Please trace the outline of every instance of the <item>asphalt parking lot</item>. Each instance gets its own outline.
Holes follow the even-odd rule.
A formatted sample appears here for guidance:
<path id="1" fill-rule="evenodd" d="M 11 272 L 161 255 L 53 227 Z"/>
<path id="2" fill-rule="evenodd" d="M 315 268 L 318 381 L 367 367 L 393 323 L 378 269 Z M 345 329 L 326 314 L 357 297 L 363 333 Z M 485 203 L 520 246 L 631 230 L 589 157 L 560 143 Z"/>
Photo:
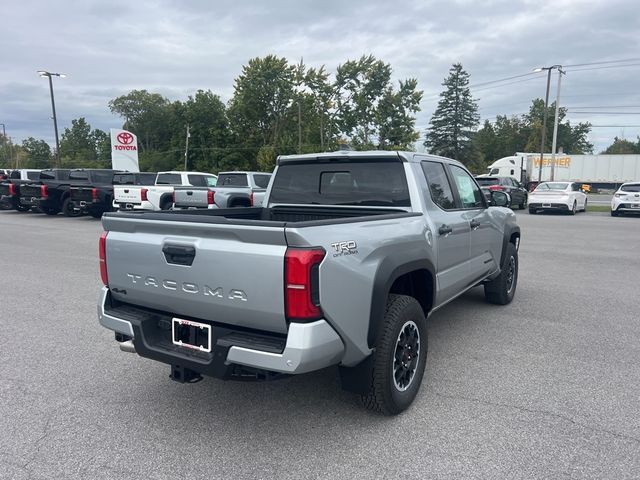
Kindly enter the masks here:
<path id="1" fill-rule="evenodd" d="M 364 411 L 350 394 L 341 392 L 335 369 L 269 383 L 238 383 L 208 379 L 195 385 L 181 385 L 168 380 L 169 367 L 119 351 L 112 334 L 97 324 L 96 300 L 100 286 L 96 248 L 102 225 L 91 218 L 70 218 L 0 211 L 0 466 L 0 477 L 16 479 L 91 478 L 430 478 L 637 478 L 640 467 L 640 321 L 637 278 L 640 271 L 640 218 L 613 218 L 602 212 L 574 216 L 517 214 L 522 230 L 519 285 L 514 302 L 505 308 L 484 304 L 481 288 L 475 289 L 429 318 L 429 352 L 424 383 L 413 407 L 398 417 L 383 417 Z"/>

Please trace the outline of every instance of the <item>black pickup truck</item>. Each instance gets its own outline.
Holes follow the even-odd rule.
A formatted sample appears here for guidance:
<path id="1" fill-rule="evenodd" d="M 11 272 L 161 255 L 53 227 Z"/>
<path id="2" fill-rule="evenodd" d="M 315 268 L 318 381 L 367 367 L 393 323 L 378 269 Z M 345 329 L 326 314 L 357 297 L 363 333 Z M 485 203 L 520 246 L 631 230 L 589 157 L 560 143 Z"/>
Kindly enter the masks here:
<path id="1" fill-rule="evenodd" d="M 101 218 L 103 213 L 112 210 L 114 174 L 127 173 L 115 170 L 99 169 L 92 169 L 90 170 L 77 170 L 72 173 L 72 177 L 79 182 L 72 181 L 70 189 L 70 202 L 67 209 L 62 211 L 68 216 L 76 216 L 80 214 L 88 214 L 95 218 Z"/>
<path id="2" fill-rule="evenodd" d="M 12 208 L 18 211 L 23 212 L 30 210 L 31 207 L 21 205 L 19 199 L 22 187 L 23 187 L 27 184 L 38 180 L 40 176 L 40 171 L 36 170 L 28 170 L 15 170 L 10 172 L 8 176 L 9 178 L 0 183 L 0 201 L 2 199 L 3 209 Z"/>
<path id="3" fill-rule="evenodd" d="M 39 182 L 33 182 L 23 185 L 19 194 L 19 203 L 23 208 L 28 209 L 36 206 L 40 211 L 49 215 L 56 215 L 61 211 L 63 202 L 68 196 L 69 181 L 70 169 L 47 169 L 40 172 Z"/>

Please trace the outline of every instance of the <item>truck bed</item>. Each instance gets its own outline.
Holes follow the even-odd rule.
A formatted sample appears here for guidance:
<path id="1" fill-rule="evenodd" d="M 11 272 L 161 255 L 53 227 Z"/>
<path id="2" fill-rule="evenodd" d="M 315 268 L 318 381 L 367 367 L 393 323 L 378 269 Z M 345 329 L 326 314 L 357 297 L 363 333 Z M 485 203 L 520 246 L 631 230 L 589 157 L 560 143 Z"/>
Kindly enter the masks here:
<path id="1" fill-rule="evenodd" d="M 124 212 L 106 213 L 106 217 L 130 218 L 142 220 L 199 223 L 227 224 L 246 225 L 283 226 L 294 223 L 298 226 L 315 225 L 337 223 L 336 220 L 351 221 L 358 219 L 363 220 L 367 217 L 375 216 L 389 218 L 417 215 L 402 209 L 361 207 L 317 206 L 277 206 L 269 208 L 237 208 L 206 210 L 180 210 L 160 212 Z"/>

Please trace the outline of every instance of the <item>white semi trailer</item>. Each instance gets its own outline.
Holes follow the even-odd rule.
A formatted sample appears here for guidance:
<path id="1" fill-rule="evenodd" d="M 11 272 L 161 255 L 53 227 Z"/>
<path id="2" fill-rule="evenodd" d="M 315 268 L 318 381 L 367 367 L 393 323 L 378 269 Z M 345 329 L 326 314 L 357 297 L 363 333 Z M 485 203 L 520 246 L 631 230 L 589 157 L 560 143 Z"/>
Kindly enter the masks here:
<path id="1" fill-rule="evenodd" d="M 627 155 L 578 155 L 556 154 L 555 164 L 553 170 L 553 181 L 572 181 L 589 184 L 596 189 L 615 188 L 622 183 L 636 181 L 640 181 L 640 155 L 635 154 Z M 542 174 L 540 178 L 540 154 L 519 152 L 514 155 L 498 159 L 488 167 L 488 175 L 495 176 L 509 176 L 527 185 L 551 180 L 552 170 L 552 154 L 544 154 L 542 165 Z"/>

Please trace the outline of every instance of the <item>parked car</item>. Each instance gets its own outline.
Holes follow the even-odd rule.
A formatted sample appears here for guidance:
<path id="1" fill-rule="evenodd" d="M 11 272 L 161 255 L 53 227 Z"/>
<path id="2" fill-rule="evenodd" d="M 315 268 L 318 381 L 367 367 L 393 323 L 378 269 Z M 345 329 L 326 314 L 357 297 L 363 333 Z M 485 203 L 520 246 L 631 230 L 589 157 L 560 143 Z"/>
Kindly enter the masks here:
<path id="1" fill-rule="evenodd" d="M 586 211 L 587 207 L 587 195 L 581 191 L 580 184 L 572 182 L 543 182 L 536 186 L 535 190 L 529 193 L 529 214 L 535 214 L 541 211 L 555 211 L 566 212 L 574 216 L 579 211 Z"/>
<path id="2" fill-rule="evenodd" d="M 223 172 L 219 173 L 215 184 L 204 187 L 176 187 L 174 191 L 173 204 L 174 209 L 226 208 L 261 206 L 271 174 L 262 172 Z"/>
<path id="3" fill-rule="evenodd" d="M 69 177 L 71 170 L 67 169 L 45 169 L 40 172 L 39 181 L 29 183 L 22 185 L 20 192 L 19 199 L 21 205 L 28 209 L 34 207 L 40 211 L 49 215 L 57 215 L 61 210 L 61 196 L 68 192 Z M 67 189 L 60 188 L 61 184 L 67 186 Z"/>
<path id="4" fill-rule="evenodd" d="M 20 195 L 21 187 L 26 184 L 38 179 L 40 175 L 40 170 L 32 169 L 19 169 L 17 170 L 13 170 L 8 174 L 8 178 L 0 183 L 0 203 L 2 203 L 4 209 L 10 209 L 12 208 L 18 211 L 23 212 L 30 210 L 31 207 L 24 206 L 20 204 Z"/>
<path id="5" fill-rule="evenodd" d="M 635 214 L 636 213 L 640 213 L 640 182 L 634 182 L 632 183 L 626 183 L 620 186 L 620 187 L 615 193 L 611 201 L 611 216 L 617 216 L 629 213 Z"/>
<path id="6" fill-rule="evenodd" d="M 289 374 L 300 374 L 339 364 L 343 388 L 361 393 L 366 407 L 388 414 L 396 414 L 410 406 L 420 387 L 427 357 L 427 317 L 472 287 L 483 284 L 487 302 L 503 305 L 513 301 L 517 283 L 520 230 L 512 210 L 489 205 L 471 174 L 458 161 L 408 152 L 339 152 L 279 157 L 263 208 L 237 208 L 190 211 L 105 213 L 99 246 L 100 270 L 104 285 L 98 304 L 99 323 L 113 331 L 121 349 L 171 366 L 171 378 L 179 382 L 195 382 L 205 375 L 229 379 L 270 379 Z M 492 205 L 507 205 L 510 197 L 504 191 L 491 193 Z"/>
<path id="7" fill-rule="evenodd" d="M 201 186 L 205 187 L 211 184 L 215 185 L 216 175 L 205 173 L 195 172 L 168 171 L 170 172 L 159 172 L 154 182 L 145 185 L 128 187 L 120 186 L 114 187 L 114 207 L 123 210 L 141 210 L 152 211 L 167 210 L 171 208 L 173 204 L 173 198 L 174 188 L 178 186 Z"/>
<path id="8" fill-rule="evenodd" d="M 516 206 L 520 209 L 526 209 L 528 198 L 528 193 L 525 187 L 516 180 L 511 177 L 505 177 L 481 175 L 476 177 L 476 180 L 487 198 L 489 198 L 492 191 L 503 191 L 508 193 L 511 198 L 511 203 L 510 207 Z"/>
<path id="9" fill-rule="evenodd" d="M 121 172 L 110 170 L 108 171 L 94 172 L 89 174 L 90 178 L 88 185 L 74 186 L 70 187 L 70 196 L 74 210 L 89 214 L 95 218 L 100 218 L 104 212 L 113 211 L 114 191 L 115 185 L 130 185 L 142 179 L 144 183 L 155 180 L 155 174 Z"/>

